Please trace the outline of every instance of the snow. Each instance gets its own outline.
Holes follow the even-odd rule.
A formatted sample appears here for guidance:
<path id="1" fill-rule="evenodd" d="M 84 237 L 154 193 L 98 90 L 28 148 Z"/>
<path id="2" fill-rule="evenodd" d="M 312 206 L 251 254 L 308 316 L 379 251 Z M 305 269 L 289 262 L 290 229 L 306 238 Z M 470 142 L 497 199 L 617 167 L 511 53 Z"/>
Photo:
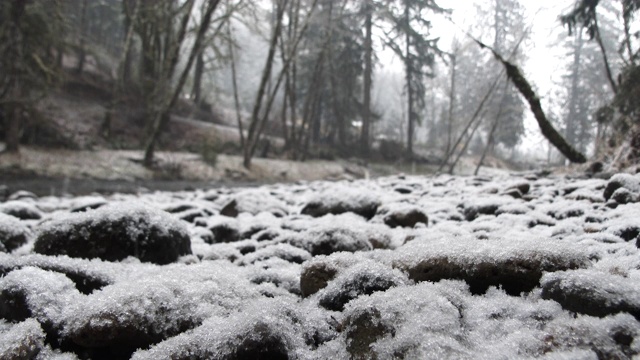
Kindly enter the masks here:
<path id="1" fill-rule="evenodd" d="M 179 192 L 150 192 L 134 195 L 89 196 L 76 198 L 24 197 L 0 204 L 0 234 L 24 234 L 26 243 L 0 256 L 0 359 L 17 352 L 37 358 L 68 359 L 94 357 L 106 351 L 118 358 L 151 359 L 190 358 L 428 358 L 492 359 L 531 358 L 559 359 L 628 358 L 640 356 L 640 204 L 640 181 L 637 175 L 619 174 L 609 180 L 518 174 L 492 177 L 422 176 L 397 176 L 371 180 L 277 184 L 252 188 L 225 188 Z M 135 252 L 116 258 L 71 257 L 65 240 L 49 244 L 54 250 L 50 255 L 35 252 L 41 234 L 62 234 L 59 239 L 86 238 L 92 233 L 109 234 L 118 223 L 125 224 L 117 239 L 95 238 L 91 244 L 97 249 L 114 252 L 123 242 L 155 247 L 146 237 L 150 229 L 168 239 L 189 238 L 191 252 L 181 253 L 168 262 L 147 262 Z M 412 213 L 426 215 L 407 225 L 398 221 Z M 14 217 L 26 212 L 37 213 L 42 219 Z M 633 196 L 613 196 L 622 189 Z"/>

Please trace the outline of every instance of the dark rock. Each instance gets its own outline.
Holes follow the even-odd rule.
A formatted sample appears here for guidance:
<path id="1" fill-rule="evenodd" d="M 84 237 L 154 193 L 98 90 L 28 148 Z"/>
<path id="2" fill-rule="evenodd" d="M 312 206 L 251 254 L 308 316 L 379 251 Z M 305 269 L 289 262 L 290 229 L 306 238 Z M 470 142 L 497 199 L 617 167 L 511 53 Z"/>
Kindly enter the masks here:
<path id="1" fill-rule="evenodd" d="M 332 214 L 336 215 L 351 212 L 359 215 L 367 219 L 373 218 L 380 204 L 377 199 L 352 195 L 345 193 L 343 197 L 331 196 L 317 198 L 308 202 L 301 211 L 302 214 L 309 215 L 313 217 L 321 217 L 328 214 Z"/>
<path id="2" fill-rule="evenodd" d="M 195 209 L 198 208 L 194 205 L 189 203 L 179 203 L 175 204 L 172 204 L 164 207 L 163 210 L 169 213 L 176 214 Z"/>
<path id="3" fill-rule="evenodd" d="M 107 201 L 101 197 L 89 197 L 83 199 L 74 205 L 71 209 L 72 213 L 80 212 L 84 212 L 90 210 L 96 209 L 105 205 L 107 205 Z"/>
<path id="4" fill-rule="evenodd" d="M 428 216 L 424 212 L 417 208 L 412 208 L 403 208 L 392 211 L 384 217 L 384 223 L 390 227 L 394 228 L 397 227 L 408 227 L 413 228 L 416 224 L 421 223 L 427 225 L 428 223 Z"/>
<path id="5" fill-rule="evenodd" d="M 210 226 L 209 229 L 213 235 L 213 243 L 225 243 L 236 242 L 241 239 L 239 225 L 233 218 L 229 220 L 222 220 Z"/>
<path id="6" fill-rule="evenodd" d="M 27 267 L 35 267 L 40 269 L 57 273 L 63 274 L 74 283 L 77 290 L 84 294 L 89 294 L 104 287 L 114 283 L 109 271 L 101 270 L 99 267 L 93 266 L 87 260 L 79 259 L 66 259 L 63 261 L 57 261 L 60 259 L 39 255 L 32 255 L 18 258 L 12 258 L 13 262 L 3 258 L 0 262 L 0 278 L 15 270 Z"/>
<path id="7" fill-rule="evenodd" d="M 329 281 L 333 279 L 336 276 L 338 269 L 330 264 L 321 262 L 317 262 L 304 267 L 302 271 L 300 281 L 301 294 L 306 297 L 311 295 L 326 287 Z"/>
<path id="8" fill-rule="evenodd" d="M 512 189 L 504 190 L 503 195 L 512 197 L 518 199 L 522 198 L 523 196 L 523 195 L 520 190 L 519 190 L 516 188 Z"/>
<path id="9" fill-rule="evenodd" d="M 466 221 L 472 221 L 481 215 L 495 215 L 496 212 L 501 205 L 502 204 L 496 204 L 489 203 L 485 204 L 472 205 L 464 208 L 463 213 Z"/>
<path id="10" fill-rule="evenodd" d="M 229 202 L 225 205 L 223 207 L 220 211 L 220 214 L 225 216 L 232 217 L 236 217 L 239 215 L 238 204 L 237 200 L 234 199 Z"/>
<path id="11" fill-rule="evenodd" d="M 0 348 L 0 359 L 12 360 L 33 359 L 45 358 L 40 356 L 42 351 L 45 347 L 45 334 L 37 321 L 32 319 L 27 319 L 26 321 L 13 325 L 6 332 L 0 331 L 0 344 L 3 344 Z"/>
<path id="12" fill-rule="evenodd" d="M 247 241 L 243 241 L 235 243 L 234 246 L 240 253 L 240 254 L 245 255 L 252 253 L 256 251 L 256 243 L 253 241 L 249 240 Z"/>
<path id="13" fill-rule="evenodd" d="M 195 223 L 196 219 L 203 218 L 205 218 L 212 215 L 202 209 L 199 209 L 195 208 L 197 209 L 192 209 L 184 211 L 179 213 L 175 213 L 175 216 L 184 221 L 191 223 Z"/>
<path id="14" fill-rule="evenodd" d="M 0 280 L 0 317 L 9 321 L 16 322 L 24 321 L 28 318 L 35 318 L 50 337 L 57 339 L 62 337 L 61 331 L 65 319 L 60 311 L 71 302 L 79 302 L 81 296 L 71 281 L 65 275 L 32 267 L 26 267 L 11 272 Z"/>
<path id="15" fill-rule="evenodd" d="M 528 292 L 537 287 L 543 273 L 573 269 L 586 266 L 588 262 L 588 255 L 582 251 L 572 252 L 571 248 L 556 246 L 549 240 L 549 246 L 545 248 L 542 244 L 537 244 L 532 248 L 523 241 L 514 246 L 511 242 L 509 245 L 475 240 L 458 240 L 459 244 L 446 243 L 443 239 L 443 243 L 431 243 L 427 246 L 414 241 L 409 243 L 396 254 L 397 258 L 394 262 L 394 266 L 407 273 L 410 280 L 418 282 L 437 282 L 444 279 L 461 280 L 465 281 L 473 294 L 484 294 L 490 286 L 501 287 L 508 294 L 516 296 L 524 292 Z M 504 254 L 505 245 L 511 247 L 510 255 Z M 467 253 L 464 257 L 459 255 L 463 248 Z"/>
<path id="16" fill-rule="evenodd" d="M 625 188 L 618 188 L 618 189 L 614 191 L 610 198 L 620 204 L 625 204 L 638 202 L 639 196 L 640 198 L 639 194 L 635 193 L 632 192 Z"/>
<path id="17" fill-rule="evenodd" d="M 412 189 L 408 187 L 397 187 L 393 189 L 395 190 L 394 191 L 401 194 L 409 194 L 413 192 L 413 189 Z"/>
<path id="18" fill-rule="evenodd" d="M 242 341 L 228 354 L 223 358 L 231 360 L 259 359 L 270 360 L 284 360 L 291 359 L 286 342 L 283 336 L 269 324 L 264 322 L 257 322 L 250 331 L 241 337 Z"/>
<path id="19" fill-rule="evenodd" d="M 252 263 L 273 258 L 278 258 L 292 263 L 301 264 L 311 259 L 313 257 L 308 252 L 302 249 L 284 243 L 280 244 L 270 245 L 255 251 L 250 255 L 243 259 L 243 263 Z"/>
<path id="20" fill-rule="evenodd" d="M 234 195 L 223 207 L 220 211 L 220 215 L 236 218 L 241 213 L 248 213 L 254 215 L 264 212 L 270 213 L 277 217 L 285 217 L 288 213 L 286 205 L 272 194 L 266 191 L 257 189 L 259 190 L 247 190 Z"/>
<path id="21" fill-rule="evenodd" d="M 326 287 L 330 281 L 334 279 L 338 273 L 344 271 L 358 262 L 365 261 L 369 261 L 369 259 L 365 258 L 363 253 L 336 253 L 330 256 L 321 256 L 315 257 L 311 260 L 304 263 L 302 267 L 300 278 L 300 286 L 303 296 L 306 297 L 311 295 Z"/>
<path id="22" fill-rule="evenodd" d="M 188 232 L 183 223 L 162 211 L 131 204 L 114 204 L 83 213 L 71 214 L 67 217 L 49 221 L 41 225 L 34 247 L 36 253 L 48 255 L 67 255 L 71 257 L 90 258 L 98 258 L 109 261 L 119 261 L 129 256 L 138 257 L 141 261 L 166 264 L 176 261 L 180 256 L 191 254 L 191 246 Z"/>
<path id="23" fill-rule="evenodd" d="M 319 298 L 319 305 L 329 310 L 336 311 L 342 311 L 348 302 L 362 295 L 370 295 L 375 292 L 384 291 L 396 286 L 405 285 L 409 283 L 405 275 L 400 272 L 382 264 L 376 263 L 372 261 L 359 263 L 351 267 L 334 279 L 328 285 L 322 292 Z"/>
<path id="24" fill-rule="evenodd" d="M 30 232 L 27 226 L 23 225 L 21 221 L 14 217 L 0 213 L 0 243 L 4 249 L 8 252 L 12 251 L 26 243 Z"/>
<path id="25" fill-rule="evenodd" d="M 635 193 L 637 193 L 640 188 L 640 178 L 636 176 L 629 174 L 616 174 L 611 178 L 607 184 L 603 193 L 605 200 L 609 200 L 611 198 L 615 191 L 621 188 L 625 188 Z"/>
<path id="26" fill-rule="evenodd" d="M 16 200 L 14 201 L 9 201 L 0 205 L 0 213 L 2 213 L 13 216 L 22 220 L 38 220 L 42 218 L 42 213 L 33 205 L 29 203 L 22 201 Z"/>
<path id="27" fill-rule="evenodd" d="M 394 329 L 385 324 L 381 319 L 381 313 L 375 308 L 368 311 L 357 312 L 346 318 L 343 330 L 346 335 L 347 343 L 347 350 L 353 359 L 363 360 L 375 358 L 371 345 L 388 334 L 393 333 Z"/>
<path id="28" fill-rule="evenodd" d="M 545 275 L 541 282 L 542 298 L 556 301 L 565 309 L 577 313 L 600 317 L 625 312 L 632 315 L 640 321 L 640 301 L 637 297 L 637 284 L 633 278 L 625 278 L 619 275 L 615 275 L 594 270 L 584 269 L 586 270 L 565 271 Z"/>
<path id="29" fill-rule="evenodd" d="M 629 225 L 619 228 L 614 231 L 614 235 L 618 236 L 624 240 L 627 241 L 631 241 L 637 239 L 640 234 L 640 227 L 635 225 Z"/>
<path id="30" fill-rule="evenodd" d="M 2 202 L 6 201 L 9 195 L 9 191 L 7 186 L 5 185 L 0 185 L 0 202 Z"/>
<path id="31" fill-rule="evenodd" d="M 594 161 L 596 162 L 592 162 L 588 167 L 585 172 L 588 174 L 594 174 L 602 172 L 604 170 L 604 166 L 602 162 L 598 161 Z"/>
<path id="32" fill-rule="evenodd" d="M 26 199 L 38 199 L 38 196 L 31 192 L 24 190 L 20 190 L 13 193 L 9 196 L 7 200 L 10 201 Z"/>
<path id="33" fill-rule="evenodd" d="M 373 246 L 365 233 L 338 226 L 324 228 L 312 229 L 304 233 L 298 237 L 293 237 L 287 241 L 292 245 L 306 250 L 314 256 L 321 255 L 328 255 L 337 252 L 347 252 L 368 251 L 373 249 Z"/>
<path id="34" fill-rule="evenodd" d="M 516 189 L 520 192 L 521 195 L 525 195 L 529 193 L 531 187 L 530 183 L 526 182 L 520 182 L 510 186 L 505 189 L 505 192 Z"/>

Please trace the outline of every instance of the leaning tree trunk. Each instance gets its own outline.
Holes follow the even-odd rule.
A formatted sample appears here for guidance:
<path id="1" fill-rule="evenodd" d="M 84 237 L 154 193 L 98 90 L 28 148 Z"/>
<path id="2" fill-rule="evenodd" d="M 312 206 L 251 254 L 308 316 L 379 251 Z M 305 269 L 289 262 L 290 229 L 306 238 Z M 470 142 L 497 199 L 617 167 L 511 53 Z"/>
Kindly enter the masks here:
<path id="1" fill-rule="evenodd" d="M 519 91 L 525 98 L 529 104 L 532 111 L 537 121 L 543 135 L 570 161 L 576 163 L 584 163 L 587 161 L 586 157 L 572 146 L 560 135 L 547 118 L 542 108 L 538 97 L 525 77 L 523 76 L 518 67 L 502 58 L 496 51 L 479 41 L 475 40 L 481 48 L 489 49 L 497 60 L 503 64 L 509 78 Z"/>

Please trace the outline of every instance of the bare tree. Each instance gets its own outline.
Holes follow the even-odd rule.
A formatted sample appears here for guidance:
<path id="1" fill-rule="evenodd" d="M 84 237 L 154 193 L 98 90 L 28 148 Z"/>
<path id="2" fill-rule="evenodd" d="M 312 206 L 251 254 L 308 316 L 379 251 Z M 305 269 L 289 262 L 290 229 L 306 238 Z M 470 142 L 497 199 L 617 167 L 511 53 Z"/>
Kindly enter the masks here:
<path id="1" fill-rule="evenodd" d="M 172 83 L 185 40 L 189 23 L 194 9 L 195 0 L 188 0 L 184 3 L 179 5 L 182 14 L 178 24 L 177 31 L 174 31 L 171 19 L 166 16 L 173 16 L 172 5 L 159 11 L 168 11 L 159 18 L 170 24 L 169 28 L 161 26 L 167 24 L 157 23 L 151 28 L 155 31 L 154 36 L 165 38 L 165 46 L 151 66 L 159 70 L 157 79 L 153 79 L 150 113 L 147 115 L 150 120 L 151 129 L 145 143 L 144 156 L 144 166 L 152 166 L 154 157 L 155 147 L 162 130 L 170 119 L 170 112 L 177 102 L 192 66 L 197 56 L 204 44 L 205 35 L 212 21 L 213 14 L 219 4 L 220 0 L 207 0 L 206 5 L 196 26 L 193 43 L 188 51 L 189 55 L 186 63 L 174 86 Z M 142 54 L 148 60 L 154 54 Z"/>

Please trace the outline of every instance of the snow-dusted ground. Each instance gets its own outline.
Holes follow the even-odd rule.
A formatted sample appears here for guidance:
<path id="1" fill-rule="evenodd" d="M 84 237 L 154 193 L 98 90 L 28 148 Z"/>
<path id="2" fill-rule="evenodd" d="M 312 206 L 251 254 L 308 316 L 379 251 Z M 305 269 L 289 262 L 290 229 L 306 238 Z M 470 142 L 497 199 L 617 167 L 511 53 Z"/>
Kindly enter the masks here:
<path id="1" fill-rule="evenodd" d="M 91 359 L 327 359 L 414 358 L 497 359 L 532 358 L 564 359 L 631 358 L 640 354 L 640 175 L 619 174 L 608 180 L 525 175 L 494 177 L 426 177 L 400 176 L 369 180 L 271 185 L 257 188 L 66 198 L 48 197 L 38 198 L 18 192 L 0 206 L 0 358 Z"/>

